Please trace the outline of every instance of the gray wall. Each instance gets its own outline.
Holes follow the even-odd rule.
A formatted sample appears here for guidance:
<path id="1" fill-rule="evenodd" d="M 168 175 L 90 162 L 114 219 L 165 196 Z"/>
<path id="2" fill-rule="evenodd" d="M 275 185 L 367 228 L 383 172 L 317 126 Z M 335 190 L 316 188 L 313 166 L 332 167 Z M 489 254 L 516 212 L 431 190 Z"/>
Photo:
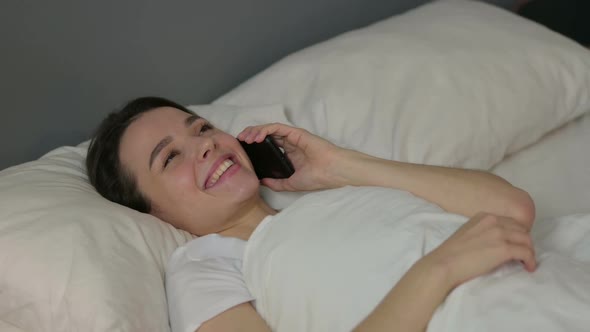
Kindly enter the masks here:
<path id="1" fill-rule="evenodd" d="M 287 54 L 345 31 L 363 26 L 426 2 L 422 0 L 199 0 L 162 1 L 158 0 L 98 1 L 66 0 L 37 1 L 25 0 L 3 0 L 0 6 L 0 95 L 1 99 L 0 122 L 0 169 L 36 158 L 55 147 L 76 144 L 88 138 L 95 126 L 104 115 L 131 98 L 144 95 L 162 95 L 185 104 L 207 103 Z M 492 1 L 506 7 L 514 1 Z"/>

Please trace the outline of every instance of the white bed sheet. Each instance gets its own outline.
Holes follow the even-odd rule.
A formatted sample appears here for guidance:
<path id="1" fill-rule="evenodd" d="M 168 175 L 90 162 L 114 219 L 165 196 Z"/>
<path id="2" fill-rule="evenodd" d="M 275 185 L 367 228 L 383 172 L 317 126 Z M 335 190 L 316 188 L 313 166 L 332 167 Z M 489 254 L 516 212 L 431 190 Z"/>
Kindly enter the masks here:
<path id="1" fill-rule="evenodd" d="M 529 192 L 535 201 L 537 213 L 537 221 L 562 216 L 581 213 L 590 213 L 590 111 L 583 116 L 552 132 L 536 143 L 523 150 L 508 157 L 493 168 L 492 172 L 503 177 L 515 185 Z"/>
<path id="2" fill-rule="evenodd" d="M 468 218 L 446 212 L 435 205 L 406 192 L 374 187 L 346 187 L 310 194 L 302 198 L 257 228 L 247 243 L 243 264 L 244 279 L 256 301 L 256 309 L 275 332 L 300 332 L 349 331 L 371 312 L 414 262 L 435 248 L 453 233 Z M 587 331 L 590 324 L 590 264 L 590 214 L 559 218 L 552 223 L 538 224 L 533 233 L 538 266 L 535 273 L 527 273 L 519 263 L 509 263 L 487 274 L 465 283 L 453 290 L 434 315 L 428 327 L 429 332 L 563 331 Z"/>

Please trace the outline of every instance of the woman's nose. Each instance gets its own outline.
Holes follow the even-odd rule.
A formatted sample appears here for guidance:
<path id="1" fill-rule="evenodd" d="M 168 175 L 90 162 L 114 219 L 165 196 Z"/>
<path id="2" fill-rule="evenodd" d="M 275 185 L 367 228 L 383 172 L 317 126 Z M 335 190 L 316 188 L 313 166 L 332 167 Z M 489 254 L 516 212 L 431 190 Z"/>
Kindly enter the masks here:
<path id="1" fill-rule="evenodd" d="M 198 160 L 201 161 L 207 160 L 210 156 L 212 151 L 216 150 L 216 144 L 212 137 L 196 137 L 192 139 L 190 144 L 194 146 L 194 152 Z"/>

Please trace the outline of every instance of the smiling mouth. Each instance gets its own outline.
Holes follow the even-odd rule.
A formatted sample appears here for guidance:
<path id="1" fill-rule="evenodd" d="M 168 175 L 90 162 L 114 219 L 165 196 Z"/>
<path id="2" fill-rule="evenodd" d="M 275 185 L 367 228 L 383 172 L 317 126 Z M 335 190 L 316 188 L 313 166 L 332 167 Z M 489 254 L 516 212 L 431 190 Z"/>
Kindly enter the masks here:
<path id="1" fill-rule="evenodd" d="M 235 162 L 230 159 L 228 159 L 221 163 L 215 171 L 211 176 L 207 184 L 206 188 L 209 188 L 216 184 L 219 179 L 231 166 L 235 164 Z"/>

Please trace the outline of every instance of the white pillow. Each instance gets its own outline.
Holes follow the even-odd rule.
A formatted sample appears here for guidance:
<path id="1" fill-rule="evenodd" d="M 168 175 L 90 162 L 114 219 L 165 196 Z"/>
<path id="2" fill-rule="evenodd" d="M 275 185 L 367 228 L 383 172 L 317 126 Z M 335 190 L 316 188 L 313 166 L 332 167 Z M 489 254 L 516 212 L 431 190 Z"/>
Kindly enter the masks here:
<path id="1" fill-rule="evenodd" d="M 164 267 L 171 252 L 179 245 L 192 238 L 188 233 L 177 230 L 151 216 L 128 209 L 103 199 L 88 182 L 84 163 L 88 143 L 75 147 L 64 147 L 56 149 L 38 160 L 0 171 L 0 272 L 0 319 L 4 324 L 28 331 L 126 331 L 169 330 L 166 299 L 164 288 Z"/>
<path id="2" fill-rule="evenodd" d="M 285 116 L 283 105 L 279 104 L 262 105 L 253 107 L 240 107 L 233 105 L 193 105 L 187 106 L 188 109 L 209 121 L 214 126 L 221 129 L 233 136 L 237 136 L 245 127 L 250 126 L 274 122 L 278 122 L 292 125 Z"/>
<path id="3" fill-rule="evenodd" d="M 590 113 L 587 114 L 550 133 L 538 142 L 517 153 L 506 158 L 492 169 L 494 173 L 506 179 L 516 186 L 525 190 L 530 194 L 536 204 L 536 223 L 542 220 L 552 221 L 557 217 L 575 214 L 590 214 L 590 155 L 588 147 L 590 140 Z"/>
<path id="4" fill-rule="evenodd" d="M 497 7 L 482 2 L 465 0 L 450 0 L 434 2 L 359 30 L 348 33 L 288 56 L 215 102 L 221 104 L 247 105 L 281 103 L 285 105 L 287 116 L 295 125 L 304 127 L 337 143 L 385 158 L 410 162 L 489 169 L 506 155 L 529 145 L 551 130 L 578 116 L 590 107 L 590 52 L 576 43 L 544 27 Z"/>

